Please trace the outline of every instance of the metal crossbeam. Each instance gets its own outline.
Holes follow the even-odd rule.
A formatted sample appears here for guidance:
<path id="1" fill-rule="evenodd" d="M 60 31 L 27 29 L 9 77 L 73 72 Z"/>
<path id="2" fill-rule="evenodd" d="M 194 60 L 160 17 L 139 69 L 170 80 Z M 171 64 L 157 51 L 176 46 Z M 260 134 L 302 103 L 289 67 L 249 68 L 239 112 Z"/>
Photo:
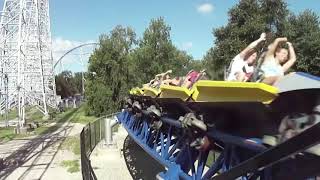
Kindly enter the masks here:
<path id="1" fill-rule="evenodd" d="M 148 119 L 147 113 L 144 113 L 140 118 L 136 117 L 134 113 L 127 111 L 125 111 L 118 115 L 118 119 L 127 131 L 131 138 L 151 156 L 168 169 L 167 171 L 158 174 L 158 179 L 179 179 L 177 178 L 186 179 L 205 179 L 217 173 L 219 170 L 226 171 L 232 167 L 235 162 L 239 161 L 235 152 L 235 150 L 231 145 L 230 148 L 226 148 L 226 152 L 221 153 L 220 159 L 216 160 L 216 162 L 210 165 L 209 171 L 204 171 L 208 156 L 209 150 L 201 151 L 189 145 L 192 143 L 192 137 L 188 136 L 189 133 L 177 132 L 183 128 L 180 121 L 166 117 L 162 117 L 160 120 L 164 123 L 166 128 L 162 129 L 157 129 L 153 127 Z M 262 147 L 254 144 L 247 144 L 244 142 L 243 146 L 256 151 L 263 150 Z M 239 137 L 236 141 L 242 142 L 245 140 Z M 224 138 L 227 135 L 220 133 Z M 194 167 L 196 163 L 198 167 Z M 258 146 L 261 149 L 257 149 Z"/>
<path id="2" fill-rule="evenodd" d="M 244 162 L 233 168 L 229 171 L 222 174 L 212 179 L 219 180 L 230 179 L 234 179 L 242 175 L 247 173 L 256 171 L 257 169 L 261 170 L 279 162 L 284 159 L 292 155 L 307 149 L 319 143 L 320 141 L 320 123 L 319 123 L 302 132 L 298 135 L 287 141 L 286 141 L 279 145 L 274 147 L 269 150 L 262 153 Z"/>
<path id="3" fill-rule="evenodd" d="M 290 156 L 297 153 L 305 150 L 320 142 L 319 134 L 320 130 L 320 123 L 317 124 L 289 140 L 279 145 L 272 148 L 268 148 L 261 144 L 258 140 L 252 139 L 247 139 L 227 134 L 214 129 L 210 129 L 202 135 L 208 137 L 211 142 L 218 142 L 221 149 L 219 157 L 211 164 L 206 164 L 211 149 L 202 150 L 191 145 L 198 136 L 189 131 L 188 127 L 182 126 L 182 121 L 169 118 L 170 117 L 159 117 L 159 121 L 163 123 L 161 127 L 155 127 L 153 124 L 156 119 L 151 119 L 152 113 L 147 111 L 133 108 L 129 108 L 118 115 L 118 119 L 127 131 L 131 138 L 151 156 L 168 169 L 158 174 L 157 179 L 193 179 L 197 180 L 204 179 L 235 179 L 239 177 L 246 179 L 257 179 L 261 178 L 265 179 L 287 177 L 291 175 L 272 172 L 272 166 L 277 166 L 281 169 L 293 166 Z M 302 153 L 299 158 L 299 162 L 304 162 L 313 166 L 315 163 L 319 162 L 320 158 L 309 158 Z M 308 174 L 318 172 L 319 168 L 304 168 L 303 172 L 296 172 L 296 177 L 307 177 Z M 247 155 L 243 156 L 243 152 L 252 154 L 248 157 Z"/>

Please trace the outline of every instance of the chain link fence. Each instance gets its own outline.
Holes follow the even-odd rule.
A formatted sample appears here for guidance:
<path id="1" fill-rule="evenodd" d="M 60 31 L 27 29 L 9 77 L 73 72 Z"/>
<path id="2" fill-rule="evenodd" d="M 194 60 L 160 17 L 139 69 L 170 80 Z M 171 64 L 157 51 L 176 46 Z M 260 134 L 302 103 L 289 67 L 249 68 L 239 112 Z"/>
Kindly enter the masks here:
<path id="1" fill-rule="evenodd" d="M 116 115 L 118 113 L 114 113 L 97 119 L 97 120 L 88 124 L 83 128 L 80 134 L 81 162 L 81 168 L 83 180 L 97 180 L 97 178 L 95 174 L 91 165 L 90 158 L 90 156 L 92 152 L 96 146 L 100 141 L 105 139 L 106 129 L 106 119 L 110 118 Z"/>

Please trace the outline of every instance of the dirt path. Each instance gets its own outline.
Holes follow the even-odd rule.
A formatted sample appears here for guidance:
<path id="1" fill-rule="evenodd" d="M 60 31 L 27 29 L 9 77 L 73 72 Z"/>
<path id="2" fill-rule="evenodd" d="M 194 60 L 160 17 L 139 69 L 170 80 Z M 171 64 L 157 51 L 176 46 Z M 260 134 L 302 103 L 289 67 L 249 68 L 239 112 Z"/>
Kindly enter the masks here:
<path id="1" fill-rule="evenodd" d="M 67 122 L 61 125 L 57 130 L 52 133 L 47 134 L 35 137 L 30 137 L 23 139 L 16 139 L 6 143 L 0 144 L 0 157 L 5 160 L 0 165 L 0 180 L 4 179 L 13 180 L 21 179 L 30 180 L 36 179 L 57 180 L 58 178 L 63 179 L 82 179 L 81 172 L 75 173 L 71 173 L 67 172 L 66 168 L 60 166 L 63 160 L 74 160 L 75 158 L 72 152 L 64 150 L 59 150 L 64 140 L 71 135 L 79 134 L 83 125 L 70 123 Z"/>

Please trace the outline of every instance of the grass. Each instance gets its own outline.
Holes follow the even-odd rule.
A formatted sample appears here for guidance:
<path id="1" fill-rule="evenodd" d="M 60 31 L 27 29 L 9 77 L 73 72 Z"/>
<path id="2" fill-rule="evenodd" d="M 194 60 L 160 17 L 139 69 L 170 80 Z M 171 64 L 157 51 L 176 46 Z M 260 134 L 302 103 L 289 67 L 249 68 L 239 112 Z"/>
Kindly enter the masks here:
<path id="1" fill-rule="evenodd" d="M 17 134 L 14 134 L 14 128 L 12 127 L 8 127 L 10 128 L 0 128 L 0 142 L 3 141 L 8 141 L 12 140 L 15 136 Z"/>
<path id="2" fill-rule="evenodd" d="M 32 121 L 41 123 L 39 127 L 34 130 L 34 135 L 42 135 L 55 132 L 57 130 L 66 122 L 79 123 L 86 124 L 94 121 L 98 117 L 91 116 L 87 116 L 85 112 L 85 105 L 83 105 L 78 108 L 74 109 L 66 109 L 66 111 L 58 114 L 51 120 L 47 120 L 47 122 L 56 124 L 52 125 L 43 123 L 42 116 L 41 112 L 40 112 L 34 108 L 30 108 L 26 109 L 27 121 L 28 122 Z M 72 151 L 76 155 L 80 155 L 80 139 L 76 135 L 71 137 L 67 137 L 62 146 L 63 149 L 67 149 Z M 0 128 L 0 142 L 4 142 L 12 140 L 15 138 L 20 137 L 27 136 L 25 135 L 19 135 L 14 133 L 14 127 L 7 128 Z M 116 127 L 113 129 L 115 130 L 118 128 Z"/>
<path id="3" fill-rule="evenodd" d="M 40 135 L 52 132 L 54 131 L 54 128 L 53 128 L 49 131 L 48 131 L 50 127 L 48 126 L 41 126 L 39 127 L 34 130 L 35 134 Z"/>
<path id="4" fill-rule="evenodd" d="M 15 134 L 14 131 L 14 127 L 9 127 L 7 128 L 0 128 L 0 142 L 5 142 L 13 140 L 15 138 L 20 138 L 25 137 L 30 135 L 20 134 Z"/>
<path id="5" fill-rule="evenodd" d="M 29 120 L 38 122 L 42 120 L 43 114 L 38 110 L 34 107 L 29 107 L 31 106 L 27 107 L 26 108 L 25 110 L 26 120 Z M 13 119 L 18 118 L 18 113 L 16 108 L 8 112 L 8 120 L 12 120 Z M 5 114 L 1 115 L 0 116 L 0 121 L 4 121 L 5 119 Z"/>
<path id="6" fill-rule="evenodd" d="M 40 122 L 43 121 L 43 116 L 42 112 L 41 112 L 35 108 L 31 108 L 29 106 L 26 110 L 26 118 L 27 122 L 30 121 L 36 122 Z"/>
<path id="7" fill-rule="evenodd" d="M 55 131 L 59 129 L 62 125 L 63 124 L 71 119 L 73 115 L 77 110 L 78 109 L 70 109 L 62 113 L 57 115 L 57 117 L 52 120 L 51 121 L 51 122 L 55 122 L 56 124 L 52 126 L 46 125 L 48 126 L 42 126 L 38 128 L 35 129 L 36 134 L 41 135 L 54 132 Z"/>
<path id="8" fill-rule="evenodd" d="M 41 135 L 54 132 L 60 128 L 62 124 L 68 121 L 70 121 L 77 122 L 75 118 L 81 117 L 81 121 L 84 122 L 86 118 L 80 116 L 78 111 L 80 108 L 76 109 L 69 109 L 64 112 L 57 115 L 54 119 L 50 120 L 47 121 L 50 122 L 55 122 L 56 124 L 52 126 L 46 125 L 44 124 L 40 126 L 41 127 L 35 129 L 35 135 Z M 7 128 L 0 128 L 0 142 L 4 142 L 9 141 L 15 138 L 29 136 L 27 135 L 19 135 L 14 133 L 14 127 L 9 127 Z M 29 121 L 40 122 L 38 123 L 44 122 L 42 119 L 42 113 L 33 108 L 29 108 L 26 113 L 27 117 L 27 122 Z M 93 118 L 89 118 L 90 121 Z M 82 113 L 81 110 L 80 113 Z M 73 115 L 77 114 L 76 115 L 76 116 Z"/>
<path id="9" fill-rule="evenodd" d="M 36 135 L 41 135 L 50 133 L 54 132 L 60 128 L 63 124 L 67 122 L 87 124 L 87 123 L 92 122 L 98 118 L 94 116 L 87 116 L 85 112 L 85 105 L 83 105 L 78 108 L 74 109 L 66 109 L 65 112 L 55 114 L 55 117 L 53 119 L 44 121 L 42 117 L 43 117 L 42 113 L 37 110 L 38 109 L 32 108 L 26 108 L 26 118 L 27 122 L 39 122 L 41 127 L 36 128 L 34 131 Z M 71 136 L 66 138 L 61 147 L 61 149 L 71 150 L 75 155 L 80 156 L 80 140 L 79 136 Z M 14 127 L 10 127 L 8 128 L 0 128 L 0 142 L 9 141 L 15 138 L 23 136 L 23 135 L 14 134 Z M 68 172 L 72 173 L 80 171 L 79 159 L 74 160 L 65 160 L 60 164 L 64 167 L 66 167 Z M 12 111 L 9 117 L 16 117 L 16 112 Z M 56 123 L 54 125 L 50 125 L 49 123 Z M 43 123 L 47 121 L 48 123 Z M 117 129 L 118 127 L 113 128 Z M 15 118 L 10 118 L 13 119 Z"/>
<path id="10" fill-rule="evenodd" d="M 80 140 L 79 136 L 71 136 L 67 138 L 66 139 L 63 143 L 61 148 L 64 149 L 72 151 L 75 155 L 80 155 Z"/>
<path id="11" fill-rule="evenodd" d="M 64 160 L 63 162 L 62 160 L 61 166 L 68 168 L 67 171 L 71 173 L 79 172 L 80 171 L 80 167 L 79 160 Z"/>
<path id="12" fill-rule="evenodd" d="M 90 122 L 92 122 L 98 118 L 94 116 L 87 116 L 85 112 L 85 107 L 86 109 L 85 105 L 81 105 L 83 106 L 80 106 L 71 119 L 71 122 L 77 123 L 86 124 Z"/>
<path id="13" fill-rule="evenodd" d="M 30 135 L 28 134 L 15 134 L 14 132 L 14 128 L 16 127 L 9 127 L 5 128 L 0 128 L 0 142 L 6 142 L 14 139 L 15 138 L 20 138 L 25 137 Z M 43 114 L 35 108 L 30 107 L 26 107 L 26 121 L 28 122 L 32 121 L 36 122 L 40 122 L 42 120 Z M 17 118 L 17 111 L 16 109 L 12 109 L 8 114 L 8 119 L 11 120 Z M 0 121 L 4 121 L 5 119 L 5 115 L 1 115 L 0 117 Z"/>
<path id="14" fill-rule="evenodd" d="M 8 112 L 8 120 L 14 119 L 17 118 L 18 114 L 16 109 L 12 109 L 12 110 Z M 0 121 L 4 121 L 6 117 L 5 114 L 1 114 L 3 115 L 0 115 Z"/>

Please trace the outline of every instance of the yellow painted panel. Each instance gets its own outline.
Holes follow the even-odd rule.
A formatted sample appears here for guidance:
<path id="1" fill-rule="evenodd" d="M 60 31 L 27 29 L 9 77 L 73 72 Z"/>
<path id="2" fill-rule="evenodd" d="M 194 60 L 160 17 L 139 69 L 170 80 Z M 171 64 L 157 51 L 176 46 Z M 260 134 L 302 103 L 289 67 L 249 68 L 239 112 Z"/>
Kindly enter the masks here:
<path id="1" fill-rule="evenodd" d="M 142 89 L 138 87 L 134 87 L 136 88 L 133 88 L 128 92 L 132 95 L 143 95 L 143 93 L 144 93 Z"/>
<path id="2" fill-rule="evenodd" d="M 183 100 L 185 100 L 191 96 L 193 92 L 193 90 L 190 90 L 184 87 L 175 86 L 165 85 L 161 85 L 160 88 L 161 91 L 160 98 L 179 98 Z"/>
<path id="3" fill-rule="evenodd" d="M 263 83 L 245 82 L 235 82 L 221 81 L 217 81 L 199 80 L 194 86 L 194 92 L 192 97 L 195 101 L 202 102 L 253 102 L 251 101 L 258 102 L 269 103 L 277 97 L 278 89 L 272 86 L 267 85 Z"/>
<path id="4" fill-rule="evenodd" d="M 145 96 L 156 97 L 158 96 L 161 91 L 160 90 L 149 87 L 143 87 L 142 90 L 143 88 L 143 93 Z"/>

